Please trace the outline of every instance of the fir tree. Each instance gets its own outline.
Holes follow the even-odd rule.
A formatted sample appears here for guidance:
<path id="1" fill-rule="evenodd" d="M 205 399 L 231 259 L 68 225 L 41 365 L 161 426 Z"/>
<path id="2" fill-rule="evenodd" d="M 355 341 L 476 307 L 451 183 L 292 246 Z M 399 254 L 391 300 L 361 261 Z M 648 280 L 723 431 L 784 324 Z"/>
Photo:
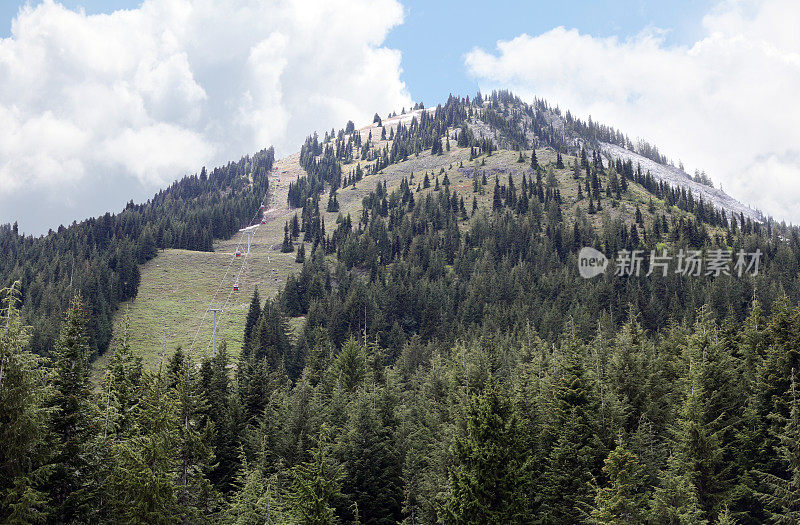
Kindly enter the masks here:
<path id="1" fill-rule="evenodd" d="M 782 420 L 783 428 L 778 435 L 778 441 L 777 452 L 788 474 L 786 478 L 768 473 L 760 473 L 769 492 L 760 494 L 761 498 L 765 503 L 773 523 L 787 524 L 800 522 L 800 407 L 798 403 L 794 373 L 793 369 L 789 394 L 791 399 L 790 416 Z"/>
<path id="2" fill-rule="evenodd" d="M 620 434 L 618 438 L 616 448 L 612 450 L 606 459 L 603 471 L 609 481 L 609 485 L 598 489 L 595 497 L 594 506 L 591 511 L 591 522 L 604 525 L 634 523 L 644 523 L 646 519 L 646 512 L 649 496 L 647 490 L 647 477 L 644 466 L 640 464 L 639 459 L 634 453 L 629 450 Z"/>
<path id="3" fill-rule="evenodd" d="M 48 471 L 48 410 L 43 402 L 53 393 L 47 381 L 46 360 L 27 350 L 30 329 L 24 326 L 18 308 L 19 300 L 18 281 L 9 288 L 0 290 L 0 306 L 4 306 L 0 316 L 0 436 L 0 492 L 0 521 L 7 523 L 43 523 L 48 519 L 50 503 L 42 482 Z"/>
<path id="4" fill-rule="evenodd" d="M 445 523 L 521 523 L 525 521 L 531 467 L 522 440 L 524 424 L 507 398 L 498 388 L 494 380 L 490 380 L 484 392 L 471 398 L 468 407 L 466 432 L 456 439 L 454 446 L 454 466 L 450 473 L 450 493 L 442 510 Z"/>
<path id="5" fill-rule="evenodd" d="M 93 440 L 98 434 L 98 420 L 95 406 L 92 402 L 91 365 L 91 355 L 88 331 L 89 320 L 81 294 L 76 294 L 65 316 L 55 348 L 53 358 L 54 376 L 53 380 L 54 394 L 52 401 L 53 414 L 51 424 L 57 443 L 54 473 L 50 483 L 57 520 L 64 522 L 86 519 L 87 514 L 92 510 L 92 480 L 90 475 L 92 455 L 90 449 Z"/>
<path id="6" fill-rule="evenodd" d="M 375 393 L 368 396 L 360 396 L 350 416 L 346 433 L 344 437 L 344 453 L 346 474 L 343 484 L 343 490 L 357 505 L 361 521 L 364 525 L 400 522 L 403 496 L 401 476 L 402 466 L 397 448 L 392 435 L 391 429 L 387 427 L 373 408 Z"/>
<path id="7" fill-rule="evenodd" d="M 288 223 L 286 223 L 284 230 L 284 239 L 282 245 L 281 251 L 284 253 L 290 253 L 294 251 L 294 247 L 290 237 L 289 232 Z"/>
<path id="8" fill-rule="evenodd" d="M 336 464 L 331 455 L 330 430 L 324 426 L 320 433 L 317 445 L 311 452 L 311 459 L 296 466 L 292 471 L 292 484 L 289 495 L 292 510 L 299 523 L 310 525 L 331 525 L 337 523 L 337 517 L 334 507 L 335 502 L 341 497 L 342 470 L 340 466 Z"/>

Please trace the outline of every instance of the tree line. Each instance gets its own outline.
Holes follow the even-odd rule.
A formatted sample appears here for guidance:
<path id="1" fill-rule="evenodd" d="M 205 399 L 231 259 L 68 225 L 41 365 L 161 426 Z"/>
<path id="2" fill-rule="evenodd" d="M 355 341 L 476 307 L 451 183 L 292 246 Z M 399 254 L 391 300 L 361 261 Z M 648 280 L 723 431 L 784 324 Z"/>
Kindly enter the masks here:
<path id="1" fill-rule="evenodd" d="M 104 353 L 112 339 L 112 318 L 118 304 L 135 297 L 139 283 L 139 265 L 153 258 L 160 249 L 177 248 L 211 252 L 213 239 L 228 238 L 252 219 L 269 188 L 268 175 L 274 163 L 274 150 L 270 148 L 207 172 L 204 167 L 200 173 L 184 177 L 143 204 L 128 203 L 122 212 L 85 220 L 38 237 L 20 235 L 16 224 L 0 226 L 0 284 L 7 287 L 18 280 L 23 316 L 34 327 L 30 343 L 35 353 L 45 355 L 53 347 L 61 319 L 73 294 L 80 290 L 90 314 L 90 339 L 93 353 Z"/>

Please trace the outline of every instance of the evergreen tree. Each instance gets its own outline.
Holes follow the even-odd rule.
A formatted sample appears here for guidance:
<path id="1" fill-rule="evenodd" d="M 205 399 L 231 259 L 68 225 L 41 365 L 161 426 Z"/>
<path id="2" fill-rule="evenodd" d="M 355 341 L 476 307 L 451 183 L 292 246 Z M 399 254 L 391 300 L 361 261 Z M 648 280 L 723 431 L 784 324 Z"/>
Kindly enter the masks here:
<path id="1" fill-rule="evenodd" d="M 515 409 L 500 390 L 494 380 L 490 380 L 484 392 L 471 398 L 468 409 L 465 433 L 456 439 L 454 446 L 454 466 L 450 473 L 450 493 L 442 510 L 445 523 L 523 523 L 526 518 L 526 506 L 531 468 L 522 440 L 524 423 L 517 414 Z"/>
<path id="2" fill-rule="evenodd" d="M 681 464 L 679 459 L 674 456 L 670 456 L 667 463 L 667 467 L 661 476 L 659 485 L 655 489 L 651 504 L 650 521 L 654 523 L 660 523 L 672 525 L 703 525 L 707 523 L 699 504 L 697 492 L 691 473 L 686 471 Z"/>
<path id="3" fill-rule="evenodd" d="M 215 462 L 214 447 L 222 453 L 224 460 L 227 450 L 226 443 L 222 443 L 219 438 L 224 436 L 224 422 L 220 425 L 222 432 L 216 434 L 213 420 L 203 416 L 209 412 L 209 405 L 206 400 L 208 393 L 202 390 L 197 369 L 188 358 L 184 363 L 175 390 L 178 423 L 176 435 L 177 469 L 177 502 L 182 510 L 184 522 L 197 523 L 209 521 L 216 510 L 219 497 L 209 480 L 209 476 L 217 465 Z M 212 395 L 226 394 L 212 391 Z M 220 353 L 225 351 L 223 344 Z"/>
<path id="4" fill-rule="evenodd" d="M 289 495 L 292 510 L 298 522 L 305 525 L 325 525 L 338 523 L 334 504 L 341 496 L 342 471 L 340 466 L 336 464 L 331 455 L 330 429 L 323 427 L 317 444 L 311 452 L 311 459 L 296 466 L 292 471 L 292 484 Z"/>
<path id="5" fill-rule="evenodd" d="M 776 450 L 789 475 L 785 478 L 769 473 L 760 473 L 769 492 L 760 494 L 761 498 L 765 503 L 773 523 L 787 524 L 800 522 L 800 407 L 798 403 L 794 374 L 792 374 L 789 394 L 792 401 L 789 418 L 783 419 L 783 430 L 778 435 L 779 444 Z"/>
<path id="6" fill-rule="evenodd" d="M 631 523 L 644 523 L 646 519 L 646 512 L 649 496 L 647 492 L 647 475 L 636 454 L 629 450 L 620 433 L 616 448 L 612 450 L 606 459 L 603 471 L 609 481 L 609 485 L 598 489 L 595 497 L 594 506 L 591 511 L 591 523 L 607 525 L 618 525 Z"/>
<path id="7" fill-rule="evenodd" d="M 246 356 L 251 352 L 250 344 L 253 332 L 257 325 L 261 312 L 261 308 L 260 299 L 257 286 L 256 286 L 252 295 L 244 330 L 243 345 L 243 350 L 242 354 Z"/>
<path id="8" fill-rule="evenodd" d="M 402 464 L 390 429 L 386 427 L 372 407 L 374 400 L 369 396 L 360 396 L 350 416 L 344 440 L 344 453 L 346 474 L 343 484 L 343 490 L 357 505 L 361 521 L 364 525 L 390 523 L 400 522 L 403 496 L 401 476 Z"/>
<path id="9" fill-rule="evenodd" d="M 198 381 L 194 388 L 199 391 L 200 400 L 196 401 L 198 416 L 197 428 L 204 433 L 201 443 L 213 445 L 213 452 L 216 457 L 216 464 L 207 473 L 208 477 L 218 490 L 227 492 L 230 488 L 237 470 L 238 433 L 231 404 L 231 388 L 228 373 L 228 363 L 227 344 L 223 341 L 218 347 L 216 354 L 209 358 L 202 359 Z M 200 449 L 197 454 L 204 453 Z"/>
<path id="10" fill-rule="evenodd" d="M 27 349 L 30 332 L 23 324 L 18 308 L 19 302 L 18 281 L 9 288 L 0 290 L 0 304 L 3 308 L 0 318 L 0 441 L 3 445 L 0 449 L 0 521 L 7 523 L 42 523 L 47 520 L 50 506 L 43 482 L 48 471 L 48 411 L 44 403 L 52 393 L 45 368 L 46 360 L 34 354 Z"/>
<path id="11" fill-rule="evenodd" d="M 185 509 L 178 502 L 179 491 L 178 460 L 176 452 L 179 448 L 179 421 L 174 390 L 169 389 L 165 375 L 160 370 L 156 372 L 144 372 L 142 380 L 142 395 L 139 405 L 136 424 L 133 432 L 126 439 L 117 441 L 112 446 L 113 467 L 108 481 L 109 501 L 114 519 L 121 523 L 180 523 Z"/>
<path id="12" fill-rule="evenodd" d="M 288 223 L 286 223 L 284 230 L 284 238 L 281 249 L 282 253 L 290 253 L 294 251 L 294 247 L 290 237 L 289 232 Z"/>
<path id="13" fill-rule="evenodd" d="M 563 371 L 555 387 L 550 419 L 546 424 L 544 438 L 546 443 L 553 443 L 549 451 L 541 482 L 541 502 L 539 510 L 544 523 L 565 523 L 578 521 L 582 509 L 592 503 L 592 496 L 589 483 L 594 477 L 599 477 L 605 452 L 599 433 L 598 419 L 599 405 L 583 366 L 578 357 L 579 348 L 569 347 Z"/>
<path id="14" fill-rule="evenodd" d="M 63 522 L 87 519 L 97 504 L 91 500 L 96 494 L 91 474 L 93 470 L 91 445 L 98 434 L 98 416 L 96 406 L 92 403 L 91 360 L 90 342 L 88 332 L 89 319 L 81 294 L 75 294 L 65 316 L 53 355 L 53 379 L 54 395 L 52 401 L 52 416 L 51 427 L 55 436 L 57 452 L 54 463 L 54 469 L 50 483 L 56 519 Z"/>
<path id="15" fill-rule="evenodd" d="M 236 489 L 231 496 L 225 515 L 225 522 L 232 525 L 257 525 L 286 523 L 291 518 L 283 507 L 283 503 L 278 497 L 278 492 L 274 478 L 265 478 L 258 468 L 254 468 L 249 465 L 244 454 L 240 452 L 240 462 L 241 466 L 236 478 L 235 485 Z"/>

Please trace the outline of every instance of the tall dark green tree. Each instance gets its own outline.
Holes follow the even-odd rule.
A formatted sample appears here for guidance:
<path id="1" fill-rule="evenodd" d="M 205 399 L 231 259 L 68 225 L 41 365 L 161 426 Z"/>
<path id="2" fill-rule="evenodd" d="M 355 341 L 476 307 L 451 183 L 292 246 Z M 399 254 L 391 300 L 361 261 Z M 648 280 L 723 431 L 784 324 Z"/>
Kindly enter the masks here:
<path id="1" fill-rule="evenodd" d="M 593 479 L 600 477 L 605 447 L 600 435 L 599 414 L 599 403 L 591 381 L 579 356 L 580 348 L 572 344 L 567 347 L 562 371 L 556 381 L 551 405 L 544 423 L 543 437 L 546 443 L 552 443 L 548 452 L 544 470 L 540 482 L 540 502 L 538 509 L 544 523 L 563 523 L 579 521 L 584 509 L 592 503 L 590 483 Z"/>
<path id="2" fill-rule="evenodd" d="M 57 453 L 54 459 L 54 469 L 50 483 L 56 519 L 61 522 L 86 520 L 98 506 L 99 502 L 93 499 L 97 495 L 95 484 L 92 445 L 99 432 L 99 415 L 93 400 L 91 378 L 91 353 L 88 332 L 89 317 L 80 294 L 75 294 L 65 316 L 53 354 L 53 382 L 54 394 L 51 402 L 52 412 L 51 428 L 54 434 Z"/>
<path id="3" fill-rule="evenodd" d="M 344 453 L 346 474 L 343 484 L 343 490 L 357 505 L 361 521 L 366 525 L 374 525 L 400 522 L 403 496 L 401 476 L 402 465 L 391 429 L 386 427 L 372 408 L 374 400 L 365 395 L 359 398 L 351 414 L 344 440 Z"/>
<path id="4" fill-rule="evenodd" d="M 0 387 L 0 450 L 0 521 L 7 523 L 44 523 L 48 518 L 50 505 L 45 483 L 48 470 L 48 428 L 49 412 L 44 402 L 53 394 L 47 379 L 46 360 L 28 350 L 29 329 L 24 326 L 18 309 L 19 303 L 18 282 L 0 292 Z"/>
<path id="5" fill-rule="evenodd" d="M 608 480 L 608 485 L 598 488 L 590 515 L 592 523 L 606 525 L 616 525 L 640 523 L 645 523 L 647 516 L 647 507 L 649 499 L 647 474 L 643 465 L 639 462 L 639 458 L 629 449 L 621 435 L 618 439 L 616 448 L 612 450 L 606 459 L 603 471 Z"/>
<path id="6" fill-rule="evenodd" d="M 523 423 L 513 406 L 494 380 L 490 380 L 484 392 L 470 398 L 465 432 L 455 440 L 453 449 L 454 465 L 450 473 L 450 493 L 442 510 L 442 518 L 445 523 L 522 523 L 526 521 L 531 468 L 523 443 Z"/>
<path id="7" fill-rule="evenodd" d="M 336 501 L 340 499 L 342 494 L 341 489 L 343 472 L 341 466 L 336 463 L 331 454 L 330 429 L 323 427 L 317 444 L 311 452 L 311 459 L 296 466 L 292 471 L 292 483 L 289 493 L 289 500 L 297 522 L 306 525 L 332 525 L 338 522 L 335 506 Z"/>

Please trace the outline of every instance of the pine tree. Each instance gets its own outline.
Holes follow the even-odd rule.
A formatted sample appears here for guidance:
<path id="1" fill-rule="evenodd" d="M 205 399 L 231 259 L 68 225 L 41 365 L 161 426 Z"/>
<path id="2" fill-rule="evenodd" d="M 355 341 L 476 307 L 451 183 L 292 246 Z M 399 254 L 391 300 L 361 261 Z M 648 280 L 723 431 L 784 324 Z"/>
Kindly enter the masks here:
<path id="1" fill-rule="evenodd" d="M 631 523 L 644 523 L 646 519 L 646 512 L 649 496 L 647 490 L 647 475 L 644 466 L 639 462 L 639 458 L 629 450 L 621 434 L 618 438 L 616 448 L 612 450 L 606 459 L 603 471 L 608 478 L 609 485 L 598 489 L 595 497 L 594 506 L 591 511 L 591 522 L 604 525 L 619 525 Z"/>
<path id="2" fill-rule="evenodd" d="M 357 505 L 361 521 L 366 525 L 400 522 L 403 494 L 401 477 L 402 465 L 390 428 L 386 427 L 373 407 L 375 393 L 360 396 L 350 415 L 344 441 L 344 454 L 346 475 L 343 484 L 343 490 Z"/>
<path id="3" fill-rule="evenodd" d="M 290 237 L 289 232 L 288 223 L 286 223 L 284 230 L 284 239 L 282 245 L 282 250 L 281 248 L 282 253 L 290 253 L 294 251 L 294 247 Z"/>
<path id="4" fill-rule="evenodd" d="M 96 406 L 92 403 L 91 364 L 90 340 L 88 334 L 89 319 L 81 294 L 75 294 L 64 318 L 54 352 L 53 362 L 54 374 L 53 382 L 54 394 L 52 401 L 53 414 L 51 424 L 57 444 L 54 472 L 50 482 L 57 520 L 64 522 L 86 519 L 87 514 L 92 510 L 92 480 L 90 475 L 92 456 L 90 447 L 99 430 Z"/>
<path id="5" fill-rule="evenodd" d="M 325 525 L 334 524 L 338 522 L 333 503 L 341 497 L 342 468 L 332 459 L 330 431 L 328 427 L 323 426 L 317 444 L 311 452 L 311 459 L 296 466 L 292 471 L 292 484 L 289 495 L 292 510 L 299 523 L 306 525 Z"/>
<path id="6" fill-rule="evenodd" d="M 250 345 L 252 334 L 258 323 L 259 318 L 261 314 L 261 308 L 260 299 L 257 286 L 256 286 L 252 295 L 244 330 L 243 343 L 243 350 L 242 355 L 246 356 L 250 354 L 251 349 Z"/>
<path id="7" fill-rule="evenodd" d="M 297 254 L 295 260 L 295 262 L 299 263 L 303 263 L 305 260 L 305 244 L 301 242 L 298 248 Z"/>
<path id="8" fill-rule="evenodd" d="M 484 392 L 471 398 L 469 403 L 466 425 L 466 432 L 457 438 L 454 445 L 454 465 L 450 472 L 450 493 L 442 510 L 444 523 L 521 523 L 525 520 L 531 467 L 522 439 L 524 424 L 507 398 L 491 378 Z"/>
<path id="9" fill-rule="evenodd" d="M 0 305 L 3 311 L 0 315 L 0 444 L 0 523 L 43 523 L 48 519 L 50 503 L 42 483 L 47 472 L 48 444 L 47 426 L 49 413 L 43 402 L 51 396 L 52 390 L 47 381 L 46 360 L 28 351 L 29 329 L 24 326 L 18 308 L 19 300 L 18 281 L 9 288 L 0 290 Z"/>
<path id="10" fill-rule="evenodd" d="M 760 494 L 770 514 L 770 518 L 773 523 L 790 524 L 800 523 L 800 408 L 797 397 L 794 370 L 793 370 L 790 389 L 791 403 L 789 418 L 783 419 L 783 430 L 778 435 L 779 444 L 777 448 L 778 455 L 788 474 L 786 478 L 768 473 L 759 473 L 769 492 Z"/>

